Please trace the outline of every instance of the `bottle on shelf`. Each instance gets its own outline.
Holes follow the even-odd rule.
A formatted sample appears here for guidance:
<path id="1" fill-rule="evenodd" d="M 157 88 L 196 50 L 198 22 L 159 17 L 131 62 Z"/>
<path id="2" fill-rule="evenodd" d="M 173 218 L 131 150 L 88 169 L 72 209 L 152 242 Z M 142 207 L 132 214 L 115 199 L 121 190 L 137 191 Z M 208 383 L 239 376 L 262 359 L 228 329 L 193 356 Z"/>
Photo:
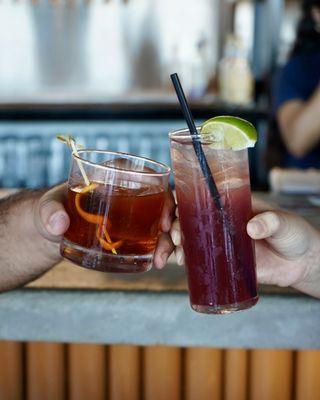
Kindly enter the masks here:
<path id="1" fill-rule="evenodd" d="M 254 78 L 251 70 L 250 65 L 240 38 L 233 34 L 229 34 L 227 38 L 223 58 L 220 60 L 218 70 L 218 77 L 219 93 L 221 100 L 227 103 L 237 105 L 247 105 L 253 102 L 253 96 Z"/>

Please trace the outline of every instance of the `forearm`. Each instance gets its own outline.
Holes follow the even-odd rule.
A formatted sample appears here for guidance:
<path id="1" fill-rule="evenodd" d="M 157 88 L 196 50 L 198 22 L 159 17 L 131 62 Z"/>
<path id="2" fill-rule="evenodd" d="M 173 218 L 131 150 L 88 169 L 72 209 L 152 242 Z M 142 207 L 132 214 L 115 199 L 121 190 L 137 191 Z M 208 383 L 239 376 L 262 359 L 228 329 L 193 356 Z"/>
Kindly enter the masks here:
<path id="1" fill-rule="evenodd" d="M 280 121 L 281 129 L 283 133 L 285 142 L 289 151 L 294 155 L 298 157 L 302 157 L 314 148 L 320 140 L 320 117 L 319 113 L 320 107 L 320 86 L 310 100 L 300 105 L 297 109 L 292 111 L 292 116 L 288 105 L 287 110 L 283 110 L 284 117 L 281 117 L 281 111 L 280 114 Z"/>
<path id="2" fill-rule="evenodd" d="M 39 233 L 34 222 L 34 210 L 42 192 L 23 192 L 13 196 L 0 202 L 0 290 L 7 290 L 26 283 L 36 278 L 45 272 L 59 261 L 60 257 L 57 244 L 44 239 Z"/>

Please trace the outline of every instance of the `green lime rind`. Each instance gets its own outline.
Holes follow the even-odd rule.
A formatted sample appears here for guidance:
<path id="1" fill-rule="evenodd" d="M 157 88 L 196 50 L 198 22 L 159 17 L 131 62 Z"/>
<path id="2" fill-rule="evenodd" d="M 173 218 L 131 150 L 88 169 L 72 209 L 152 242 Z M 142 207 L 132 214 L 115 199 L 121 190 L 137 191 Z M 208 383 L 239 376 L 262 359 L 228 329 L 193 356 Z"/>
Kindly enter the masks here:
<path id="1" fill-rule="evenodd" d="M 254 126 L 249 122 L 241 118 L 230 116 L 218 116 L 205 121 L 202 125 L 200 131 L 202 136 L 206 139 L 212 141 L 211 147 L 216 148 L 224 149 L 241 150 L 250 147 L 254 147 L 257 140 L 257 132 Z"/>

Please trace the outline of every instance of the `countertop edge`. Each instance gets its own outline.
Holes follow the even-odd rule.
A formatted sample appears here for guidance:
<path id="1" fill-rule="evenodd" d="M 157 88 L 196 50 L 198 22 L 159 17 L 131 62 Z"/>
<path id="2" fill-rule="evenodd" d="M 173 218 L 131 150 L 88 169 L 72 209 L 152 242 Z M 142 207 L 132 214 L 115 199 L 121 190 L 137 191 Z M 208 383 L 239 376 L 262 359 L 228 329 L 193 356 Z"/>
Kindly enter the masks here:
<path id="1" fill-rule="evenodd" d="M 218 316 L 199 314 L 189 308 L 188 294 L 180 292 L 175 293 L 167 292 L 82 291 L 44 290 L 19 289 L 15 291 L 0 294 L 0 339 L 4 340 L 123 344 L 148 345 L 163 345 L 189 347 L 242 348 L 273 348 L 320 349 L 320 300 L 305 296 L 268 294 L 262 295 L 257 305 L 249 310 L 223 316 Z"/>

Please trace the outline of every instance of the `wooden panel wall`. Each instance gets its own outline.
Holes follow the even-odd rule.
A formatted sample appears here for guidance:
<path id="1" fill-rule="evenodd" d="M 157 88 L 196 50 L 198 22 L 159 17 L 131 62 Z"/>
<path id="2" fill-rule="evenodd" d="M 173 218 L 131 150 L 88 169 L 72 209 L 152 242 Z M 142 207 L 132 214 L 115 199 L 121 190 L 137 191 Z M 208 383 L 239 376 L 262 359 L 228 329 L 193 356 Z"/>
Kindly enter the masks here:
<path id="1" fill-rule="evenodd" d="M 156 346 L 154 347 L 147 347 L 143 349 L 143 396 L 144 400 L 181 400 L 181 349 L 172 347 Z"/>
<path id="2" fill-rule="evenodd" d="M 220 400 L 222 391 L 222 351 L 220 350 L 203 348 L 190 348 L 185 350 L 184 377 L 184 398 L 187 400 L 196 400 L 200 399 L 205 400 Z"/>
<path id="3" fill-rule="evenodd" d="M 248 396 L 248 375 L 249 371 L 248 367 L 249 355 L 247 350 L 243 349 L 230 349 L 225 351 L 224 378 L 224 383 L 223 387 L 224 391 L 224 400 L 247 400 Z"/>
<path id="4" fill-rule="evenodd" d="M 141 386 L 141 377 L 142 367 L 141 360 L 142 353 L 140 348 L 136 346 L 117 345 L 113 346 L 110 346 L 109 353 L 109 400 L 123 400 L 127 399 L 134 400 L 139 400 L 142 387 Z"/>
<path id="5" fill-rule="evenodd" d="M 209 400 L 320 400 L 320 351 L 263 350 L 191 348 L 185 349 L 164 346 L 142 347 L 122 345 L 112 346 L 89 344 L 23 343 L 2 341 L 0 345 L 0 400 L 83 400 Z"/>
<path id="6" fill-rule="evenodd" d="M 51 343 L 26 343 L 26 385 L 27 399 L 32 400 L 66 400 L 66 375 L 65 350 L 65 346 L 61 344 Z"/>
<path id="7" fill-rule="evenodd" d="M 250 375 L 249 379 L 250 383 L 250 400 L 288 400 L 292 399 L 293 371 L 293 352 L 288 350 L 253 350 L 250 355 Z"/>
<path id="8" fill-rule="evenodd" d="M 7 341 L 8 342 L 0 342 L 0 399 L 13 400 L 22 400 L 24 392 L 24 376 L 23 359 L 24 361 L 23 352 L 23 345 L 19 343 Z"/>
<path id="9" fill-rule="evenodd" d="M 68 349 L 68 399 L 73 400 L 104 400 L 107 386 L 107 366 L 106 347 L 102 345 L 88 344 L 69 344 Z"/>
<path id="10" fill-rule="evenodd" d="M 313 351 L 298 351 L 296 357 L 296 363 L 295 386 L 295 391 L 296 395 L 295 400 L 320 400 L 320 351 L 317 352 Z"/>

